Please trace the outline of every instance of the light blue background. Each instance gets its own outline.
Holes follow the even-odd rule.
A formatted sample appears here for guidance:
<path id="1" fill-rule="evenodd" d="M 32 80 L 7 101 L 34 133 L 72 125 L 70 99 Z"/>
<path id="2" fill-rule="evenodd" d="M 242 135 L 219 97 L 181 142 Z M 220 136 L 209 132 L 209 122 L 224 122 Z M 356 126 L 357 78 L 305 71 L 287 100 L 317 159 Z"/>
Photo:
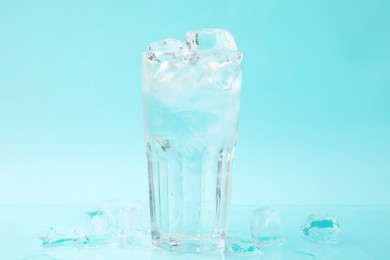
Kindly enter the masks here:
<path id="1" fill-rule="evenodd" d="M 140 54 L 146 47 L 148 42 L 170 37 L 183 38 L 186 31 L 208 27 L 226 28 L 232 32 L 240 49 L 244 54 L 240 132 L 234 168 L 233 202 L 241 204 L 390 204 L 390 2 L 376 0 L 354 1 L 350 0 L 246 1 L 237 0 L 213 1 L 36 1 L 0 1 L 0 203 L 94 203 L 111 198 L 126 197 L 147 198 L 147 173 L 143 134 L 140 76 Z"/>

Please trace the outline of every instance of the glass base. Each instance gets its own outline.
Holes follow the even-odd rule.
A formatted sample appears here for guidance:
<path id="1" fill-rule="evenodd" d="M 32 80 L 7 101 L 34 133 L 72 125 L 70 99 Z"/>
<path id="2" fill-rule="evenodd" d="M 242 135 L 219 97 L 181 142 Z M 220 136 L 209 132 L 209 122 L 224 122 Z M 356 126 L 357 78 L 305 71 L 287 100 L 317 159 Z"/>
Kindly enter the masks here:
<path id="1" fill-rule="evenodd" d="M 159 236 L 155 234 L 152 234 L 152 243 L 154 246 L 159 247 L 165 250 L 170 251 L 185 253 L 202 253 L 223 252 L 225 245 L 225 240 L 221 236 L 204 239 L 195 239 L 197 238 L 190 239 L 185 239 L 174 237 L 166 238 Z"/>

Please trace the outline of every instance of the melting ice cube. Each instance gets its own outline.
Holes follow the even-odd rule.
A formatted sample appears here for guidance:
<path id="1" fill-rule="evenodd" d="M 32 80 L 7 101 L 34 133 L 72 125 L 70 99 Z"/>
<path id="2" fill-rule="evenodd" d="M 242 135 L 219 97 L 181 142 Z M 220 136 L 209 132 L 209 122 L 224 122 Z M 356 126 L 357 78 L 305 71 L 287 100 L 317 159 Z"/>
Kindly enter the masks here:
<path id="1" fill-rule="evenodd" d="M 263 253 L 259 245 L 257 244 L 252 243 L 251 241 L 233 238 L 227 238 L 225 241 L 225 253 L 231 254 L 248 255 L 263 255 Z"/>
<path id="2" fill-rule="evenodd" d="M 112 200 L 103 202 L 96 206 L 95 210 L 99 212 L 99 210 L 110 213 L 114 218 L 117 228 L 121 231 L 126 231 L 135 229 L 144 231 L 149 229 L 149 215 L 148 207 L 143 202 L 135 200 L 125 199 L 119 200 Z"/>
<path id="3" fill-rule="evenodd" d="M 118 244 L 123 246 L 128 245 L 132 246 L 147 245 L 151 245 L 149 231 L 149 220 L 147 208 L 142 203 L 129 200 L 114 200 L 99 204 L 96 208 L 86 213 L 88 220 L 88 227 L 85 231 L 81 227 L 77 226 L 69 228 L 51 227 L 49 231 L 43 234 L 39 234 L 38 237 L 42 242 L 42 246 L 74 246 L 78 247 L 89 246 L 94 246 L 106 244 Z"/>
<path id="4" fill-rule="evenodd" d="M 254 211 L 252 217 L 251 227 L 252 239 L 257 243 L 264 245 L 283 244 L 284 242 L 281 219 L 276 211 L 270 208 L 259 208 Z"/>
<path id="5" fill-rule="evenodd" d="M 189 50 L 194 51 L 212 50 L 229 51 L 237 51 L 237 47 L 235 43 L 234 39 L 231 34 L 227 31 L 222 29 L 200 29 L 202 30 L 197 30 L 186 33 L 186 42 Z"/>
<path id="6" fill-rule="evenodd" d="M 340 227 L 338 222 L 336 218 L 332 216 L 325 214 L 313 214 L 308 216 L 304 223 L 301 225 L 302 235 L 304 239 L 314 242 L 325 243 L 334 243 L 339 241 L 338 235 L 340 231 Z"/>
<path id="7" fill-rule="evenodd" d="M 101 244 L 117 242 L 123 244 L 123 237 L 126 237 L 135 230 L 146 233 L 148 232 L 148 228 L 144 218 L 147 214 L 146 209 L 142 203 L 136 202 L 129 200 L 115 200 L 104 202 L 98 205 L 95 210 L 85 212 L 89 218 L 89 227 L 87 231 L 88 236 L 93 244 Z"/>
<path id="8" fill-rule="evenodd" d="M 100 210 L 90 211 L 86 212 L 87 216 L 89 217 L 87 233 L 88 237 L 93 245 L 111 243 L 115 241 L 118 233 L 117 229 L 118 229 L 115 216 L 111 212 Z"/>
<path id="9" fill-rule="evenodd" d="M 74 226 L 70 228 L 56 227 L 51 227 L 47 233 L 41 234 L 37 234 L 38 238 L 42 241 L 42 245 L 50 247 L 51 246 L 72 246 L 81 247 L 85 246 L 89 244 L 89 239 L 82 228 L 78 226 Z"/>

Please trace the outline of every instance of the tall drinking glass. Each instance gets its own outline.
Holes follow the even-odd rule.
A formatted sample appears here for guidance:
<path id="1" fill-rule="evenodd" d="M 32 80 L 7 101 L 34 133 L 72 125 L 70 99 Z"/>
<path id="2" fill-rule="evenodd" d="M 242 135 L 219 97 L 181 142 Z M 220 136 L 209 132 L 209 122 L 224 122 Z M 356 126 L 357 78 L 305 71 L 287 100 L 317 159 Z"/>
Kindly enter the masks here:
<path id="1" fill-rule="evenodd" d="M 218 250 L 224 247 L 224 241 L 227 231 L 231 198 L 232 162 L 237 138 L 240 100 L 242 53 L 235 51 L 217 51 L 179 51 L 175 52 L 151 51 L 142 53 L 142 84 L 145 134 L 148 168 L 152 240 L 154 245 L 170 250 L 186 252 L 201 252 Z"/>

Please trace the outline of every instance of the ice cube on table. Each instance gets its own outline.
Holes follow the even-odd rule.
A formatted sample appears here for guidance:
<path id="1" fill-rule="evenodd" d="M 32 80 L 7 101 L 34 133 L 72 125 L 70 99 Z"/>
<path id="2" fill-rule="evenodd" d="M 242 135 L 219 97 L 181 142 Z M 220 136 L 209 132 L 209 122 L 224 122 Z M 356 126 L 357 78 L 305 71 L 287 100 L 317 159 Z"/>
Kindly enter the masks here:
<path id="1" fill-rule="evenodd" d="M 137 200 L 125 199 L 119 199 L 117 200 L 112 200 L 103 202 L 96 206 L 94 210 L 99 211 L 105 212 L 111 215 L 115 223 L 116 227 L 119 231 L 124 231 L 136 229 L 138 230 L 149 231 L 149 213 L 147 205 L 143 202 Z"/>
<path id="2" fill-rule="evenodd" d="M 218 50 L 219 51 L 237 51 L 237 47 L 233 37 L 228 31 L 221 29 L 200 29 L 202 30 L 197 30 L 186 33 L 186 42 L 188 47 L 190 51 Z"/>
<path id="3" fill-rule="evenodd" d="M 301 226 L 302 236 L 304 239 L 312 242 L 327 243 L 334 243 L 338 242 L 339 238 L 338 236 L 340 231 L 340 226 L 338 221 L 335 217 L 325 214 L 312 214 L 307 217 L 305 221 Z"/>
<path id="4" fill-rule="evenodd" d="M 59 246 L 70 246 L 81 247 L 85 246 L 89 244 L 89 239 L 82 228 L 78 226 L 74 226 L 70 228 L 56 227 L 51 227 L 46 233 L 42 234 L 38 234 L 37 236 L 42 242 L 42 246 L 50 247 Z"/>
<path id="5" fill-rule="evenodd" d="M 259 245 L 255 244 L 248 240 L 246 240 L 235 238 L 228 237 L 225 241 L 225 253 L 229 254 L 233 254 L 239 256 L 248 256 L 263 255 L 263 253 Z"/>
<path id="6" fill-rule="evenodd" d="M 148 233 L 148 226 L 142 218 L 147 215 L 145 206 L 141 203 L 130 200 L 114 200 L 101 203 L 93 210 L 86 213 L 89 218 L 89 227 L 87 231 L 88 236 L 92 244 L 99 244 L 116 243 L 123 244 L 123 238 L 128 237 L 136 231 L 143 232 L 144 234 Z"/>
<path id="7" fill-rule="evenodd" d="M 110 212 L 105 211 L 101 210 L 97 210 L 93 211 L 89 211 L 85 213 L 89 216 L 88 227 L 86 232 L 90 241 L 92 245 L 106 244 L 115 242 L 118 233 L 117 229 L 116 219 L 114 215 Z"/>
<path id="8" fill-rule="evenodd" d="M 138 201 L 128 200 L 113 200 L 98 204 L 93 210 L 86 212 L 88 226 L 85 230 L 78 226 L 74 226 L 70 228 L 52 227 L 45 233 L 36 235 L 42 242 L 42 246 L 73 246 L 77 247 L 92 246 L 96 246 L 110 244 L 118 244 L 122 246 L 128 245 L 132 246 L 147 245 L 151 245 L 148 211 L 144 203 Z"/>
<path id="9" fill-rule="evenodd" d="M 253 241 L 259 244 L 264 245 L 270 245 L 283 244 L 284 242 L 282 227 L 282 223 L 280 218 L 278 214 L 274 209 L 270 208 L 258 208 L 252 213 L 251 232 Z"/>

